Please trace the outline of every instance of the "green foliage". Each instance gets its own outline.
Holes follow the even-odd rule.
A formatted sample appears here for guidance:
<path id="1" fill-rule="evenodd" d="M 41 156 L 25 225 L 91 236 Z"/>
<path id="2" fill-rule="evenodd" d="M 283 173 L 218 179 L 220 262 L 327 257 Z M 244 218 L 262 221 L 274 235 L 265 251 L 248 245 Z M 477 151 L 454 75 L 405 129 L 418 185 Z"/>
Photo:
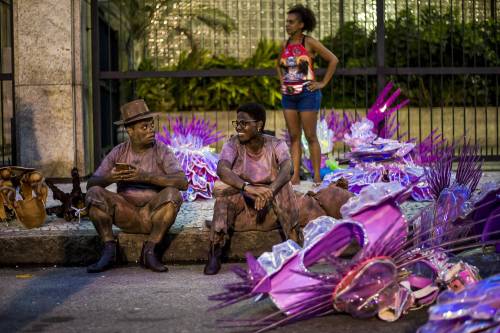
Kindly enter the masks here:
<path id="1" fill-rule="evenodd" d="M 418 17 L 411 10 L 398 12 L 396 18 L 385 21 L 385 66 L 390 67 L 451 67 L 500 66 L 500 56 L 497 51 L 500 40 L 500 22 L 489 19 L 483 21 L 463 22 L 458 13 L 449 12 L 441 13 L 433 7 L 421 7 Z M 256 101 L 270 108 L 280 108 L 279 82 L 276 77 L 257 76 L 253 77 L 225 77 L 158 79 L 138 80 L 136 94 L 147 100 L 148 104 L 157 106 L 157 110 L 226 110 L 248 101 Z M 387 81 L 394 81 L 414 106 L 485 105 L 496 105 L 496 88 L 498 75 L 448 75 L 436 76 L 406 75 L 387 77 Z M 360 68 L 376 66 L 376 46 L 375 31 L 367 31 L 359 22 L 347 22 L 332 36 L 320 40 L 339 57 L 339 68 Z M 196 70 L 274 68 L 279 54 L 279 44 L 262 40 L 251 57 L 242 61 L 224 55 L 214 56 L 203 50 L 194 49 L 188 53 L 183 53 L 177 65 L 161 70 Z M 354 107 L 364 109 L 370 106 L 377 92 L 376 76 L 335 76 L 331 83 L 323 89 L 323 107 L 350 108 Z M 138 70 L 154 70 L 150 61 L 144 60 Z M 319 67 L 327 67 L 320 57 L 317 62 Z"/>
<path id="2" fill-rule="evenodd" d="M 453 67 L 500 66 L 500 56 L 497 51 L 500 40 L 500 22 L 491 19 L 482 21 L 462 22 L 458 13 L 449 12 L 441 13 L 433 6 L 421 8 L 418 18 L 410 9 L 399 12 L 396 19 L 386 20 L 385 25 L 385 67 Z M 496 105 L 495 75 L 420 76 L 411 75 L 409 76 L 391 76 L 386 79 L 396 83 L 414 106 L 465 105 Z M 359 23 L 348 22 L 332 37 L 328 37 L 322 40 L 323 44 L 331 48 L 333 52 L 339 56 L 341 62 L 340 66 L 346 68 L 374 67 L 376 63 L 375 55 L 376 43 L 374 31 L 365 31 Z M 324 90 L 324 105 L 328 107 L 352 107 L 356 103 L 367 107 L 375 97 L 372 93 L 369 99 L 365 101 L 365 91 L 371 92 L 376 91 L 375 77 L 357 78 L 341 78 L 333 82 L 333 86 Z"/>
<path id="3" fill-rule="evenodd" d="M 233 109 L 243 102 L 255 101 L 262 104 L 268 108 L 277 108 L 280 102 L 279 83 L 278 79 L 274 77 L 257 76 L 255 77 L 202 77 L 155 79 L 146 79 L 138 80 L 136 92 L 137 96 L 146 100 L 148 104 L 158 110 L 168 111 L 181 110 L 226 110 Z M 174 71 L 185 70 L 241 69 L 264 68 L 274 68 L 279 51 L 279 44 L 267 41 L 260 41 L 252 56 L 240 62 L 235 58 L 223 55 L 213 56 L 205 50 L 194 49 L 188 53 L 183 51 L 176 66 L 161 69 Z M 141 62 L 140 71 L 153 70 L 151 60 Z"/>

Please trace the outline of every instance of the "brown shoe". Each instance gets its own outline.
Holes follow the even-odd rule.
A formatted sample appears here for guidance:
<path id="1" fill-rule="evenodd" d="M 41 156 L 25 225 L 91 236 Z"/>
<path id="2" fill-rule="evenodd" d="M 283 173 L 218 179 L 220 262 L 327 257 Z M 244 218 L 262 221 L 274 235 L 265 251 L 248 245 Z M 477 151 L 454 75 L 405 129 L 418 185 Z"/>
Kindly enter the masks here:
<path id="1" fill-rule="evenodd" d="M 160 262 L 156 256 L 155 252 L 155 248 L 156 244 L 152 242 L 146 241 L 143 246 L 141 253 L 140 263 L 142 267 L 150 269 L 155 272 L 167 272 L 168 268 Z"/>
<path id="2" fill-rule="evenodd" d="M 208 261 L 206 265 L 205 264 L 204 273 L 206 275 L 214 275 L 218 273 L 221 268 L 221 262 L 222 248 L 217 244 L 211 244 L 209 253 L 208 257 Z"/>
<path id="3" fill-rule="evenodd" d="M 117 241 L 108 241 L 104 243 L 104 248 L 101 255 L 100 260 L 95 263 L 87 267 L 87 273 L 97 273 L 102 272 L 112 267 L 116 264 L 117 260 Z"/>

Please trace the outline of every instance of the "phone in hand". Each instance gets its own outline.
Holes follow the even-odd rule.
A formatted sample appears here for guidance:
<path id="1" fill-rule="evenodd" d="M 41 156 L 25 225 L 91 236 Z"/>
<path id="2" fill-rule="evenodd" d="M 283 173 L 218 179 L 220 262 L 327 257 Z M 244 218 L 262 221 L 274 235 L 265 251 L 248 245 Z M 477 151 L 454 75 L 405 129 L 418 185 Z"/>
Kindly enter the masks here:
<path id="1" fill-rule="evenodd" d="M 134 167 L 126 163 L 116 163 L 115 165 L 115 169 L 118 171 L 124 171 L 133 170 L 134 168 Z"/>

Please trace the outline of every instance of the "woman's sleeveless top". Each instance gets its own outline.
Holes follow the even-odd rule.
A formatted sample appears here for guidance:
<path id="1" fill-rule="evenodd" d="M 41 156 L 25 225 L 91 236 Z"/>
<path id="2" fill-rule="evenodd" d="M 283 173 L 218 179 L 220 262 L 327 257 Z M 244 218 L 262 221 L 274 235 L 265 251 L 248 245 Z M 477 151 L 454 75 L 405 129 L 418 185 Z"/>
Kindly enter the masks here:
<path id="1" fill-rule="evenodd" d="M 305 86 L 311 81 L 315 79 L 313 68 L 313 60 L 305 46 L 305 40 L 306 36 L 304 36 L 301 44 L 290 44 L 290 38 L 287 42 L 286 46 L 283 51 L 280 58 L 280 66 L 283 70 L 284 74 L 281 89 L 282 94 L 289 95 L 293 95 L 302 93 Z"/>

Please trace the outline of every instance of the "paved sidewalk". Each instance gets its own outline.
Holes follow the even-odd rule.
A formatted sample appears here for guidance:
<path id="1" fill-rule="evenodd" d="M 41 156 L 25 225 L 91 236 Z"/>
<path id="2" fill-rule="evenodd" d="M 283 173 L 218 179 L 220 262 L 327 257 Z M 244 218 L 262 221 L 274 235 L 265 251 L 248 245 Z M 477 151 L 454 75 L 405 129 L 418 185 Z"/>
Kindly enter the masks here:
<path id="1" fill-rule="evenodd" d="M 210 312 L 206 310 L 215 303 L 208 301 L 208 296 L 222 291 L 222 285 L 238 281 L 230 270 L 231 265 L 225 265 L 217 276 L 206 276 L 202 275 L 203 265 L 181 265 L 170 266 L 170 272 L 163 274 L 154 273 L 137 267 L 124 267 L 111 270 L 101 274 L 87 274 L 84 268 L 38 268 L 0 269 L 0 332 L 163 332 L 188 333 L 195 332 L 220 333 L 242 331 L 233 329 L 223 329 L 216 326 L 216 320 L 226 316 L 233 318 L 261 318 L 277 310 L 267 299 L 255 304 L 249 300 L 220 311 Z M 427 308 L 417 311 L 412 311 L 397 322 L 389 323 L 374 318 L 362 320 L 353 318 L 348 315 L 331 315 L 290 325 L 271 332 L 302 333 L 306 332 L 399 333 L 411 333 L 427 321 Z M 21 278 L 22 274 L 29 274 Z"/>

